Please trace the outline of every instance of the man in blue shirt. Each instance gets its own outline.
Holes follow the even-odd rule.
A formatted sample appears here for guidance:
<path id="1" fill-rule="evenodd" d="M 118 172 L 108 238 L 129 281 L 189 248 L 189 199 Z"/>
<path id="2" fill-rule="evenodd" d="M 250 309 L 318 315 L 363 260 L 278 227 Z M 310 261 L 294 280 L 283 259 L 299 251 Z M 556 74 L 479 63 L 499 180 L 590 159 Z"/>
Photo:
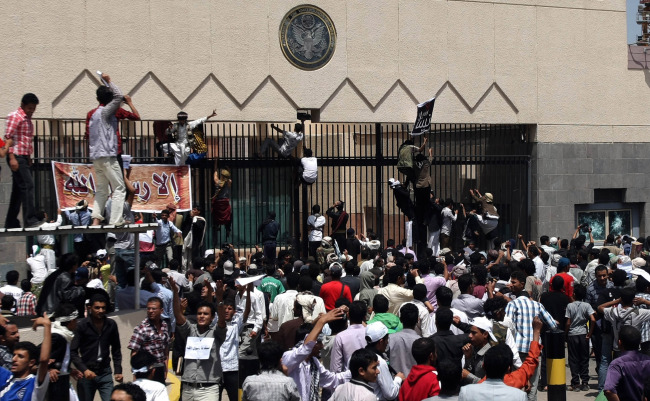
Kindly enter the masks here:
<path id="1" fill-rule="evenodd" d="M 263 249 L 264 256 L 269 264 L 274 264 L 276 259 L 277 236 L 279 232 L 279 223 L 275 220 L 276 214 L 274 211 L 270 211 L 267 216 L 266 220 L 258 227 L 258 233 L 260 233 L 262 237 Z"/>
<path id="2" fill-rule="evenodd" d="M 37 363 L 37 357 L 38 348 L 33 344 L 29 342 L 20 342 L 15 345 L 13 353 L 13 362 L 11 371 L 1 367 L 0 368 L 0 401 L 22 401 L 35 400 L 40 401 L 44 400 L 49 383 L 49 376 L 48 367 L 51 348 L 51 322 L 45 313 L 43 316 L 34 320 L 33 328 L 40 326 L 44 326 L 44 335 L 38 362 L 38 370 L 36 376 L 31 373 L 32 369 Z"/>
<path id="3" fill-rule="evenodd" d="M 160 218 L 159 220 L 154 212 L 153 217 L 155 219 L 158 225 L 155 231 L 155 239 L 156 241 L 155 254 L 162 267 L 165 267 L 164 258 L 166 255 L 167 265 L 173 258 L 173 249 L 171 239 L 172 233 L 182 239 L 182 232 L 173 223 L 169 221 L 169 211 L 166 209 L 161 211 Z"/>

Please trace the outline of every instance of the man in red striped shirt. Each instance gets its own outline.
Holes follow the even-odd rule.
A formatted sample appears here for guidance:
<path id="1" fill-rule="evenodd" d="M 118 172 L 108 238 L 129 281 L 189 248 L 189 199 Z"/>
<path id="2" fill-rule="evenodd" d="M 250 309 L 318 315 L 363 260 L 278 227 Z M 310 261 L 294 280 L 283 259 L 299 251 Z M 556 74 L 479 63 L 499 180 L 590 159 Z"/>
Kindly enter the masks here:
<path id="1" fill-rule="evenodd" d="M 7 161 L 12 171 L 12 191 L 4 228 L 20 228 L 21 224 L 17 217 L 22 207 L 23 222 L 27 226 L 37 223 L 39 219 L 35 218 L 34 183 L 32 172 L 32 162 L 31 155 L 33 151 L 33 126 L 31 118 L 39 103 L 37 96 L 32 93 L 27 93 L 22 98 L 20 108 L 8 115 L 6 122 L 5 139 L 14 141 L 9 150 Z"/>

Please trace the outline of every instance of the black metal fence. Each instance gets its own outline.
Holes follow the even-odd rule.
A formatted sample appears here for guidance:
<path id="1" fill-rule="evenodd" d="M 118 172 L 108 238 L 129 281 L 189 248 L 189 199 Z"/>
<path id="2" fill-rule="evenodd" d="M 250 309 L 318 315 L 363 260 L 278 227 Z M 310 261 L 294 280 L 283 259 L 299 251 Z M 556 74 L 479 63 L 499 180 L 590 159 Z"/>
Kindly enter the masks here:
<path id="1" fill-rule="evenodd" d="M 192 169 L 193 201 L 203 206 L 207 217 L 214 188 L 212 176 L 217 166 L 231 168 L 233 183 L 231 201 L 233 209 L 233 234 L 229 239 L 236 247 L 250 250 L 258 242 L 257 229 L 269 210 L 275 211 L 281 227 L 280 244 L 284 246 L 297 246 L 306 236 L 305 223 L 313 204 L 320 204 L 324 210 L 338 199 L 344 200 L 350 217 L 349 226 L 360 232 L 376 232 L 382 240 L 392 238 L 399 242 L 404 238 L 404 217 L 397 208 L 388 184 L 388 178 L 402 179 L 396 168 L 398 147 L 409 137 L 409 125 L 374 123 L 307 124 L 303 145 L 313 150 L 319 165 L 317 182 L 309 186 L 297 185 L 297 168 L 304 149 L 295 149 L 291 159 L 284 159 L 273 153 L 261 158 L 253 157 L 267 136 L 279 141 L 278 134 L 265 123 L 207 122 L 204 127 L 209 156 L 197 167 Z M 499 234 L 504 237 L 513 237 L 518 233 L 529 234 L 529 126 L 520 125 L 433 124 L 427 138 L 433 152 L 431 175 L 436 196 L 470 204 L 469 189 L 474 188 L 493 193 L 500 215 Z M 50 164 L 52 160 L 67 162 L 87 162 L 88 145 L 84 138 L 85 122 L 81 120 L 35 120 L 36 203 L 50 213 L 55 211 L 55 194 Z M 169 122 L 153 121 L 121 121 L 124 154 L 133 155 L 132 163 L 170 163 L 171 159 L 159 156 L 156 146 L 158 141 L 156 134 Z M 223 229 L 214 232 L 209 224 L 208 244 L 218 247 L 225 239 Z M 283 124 L 280 128 L 293 130 L 293 124 Z M 415 137 L 415 145 L 421 143 L 423 137 Z"/>

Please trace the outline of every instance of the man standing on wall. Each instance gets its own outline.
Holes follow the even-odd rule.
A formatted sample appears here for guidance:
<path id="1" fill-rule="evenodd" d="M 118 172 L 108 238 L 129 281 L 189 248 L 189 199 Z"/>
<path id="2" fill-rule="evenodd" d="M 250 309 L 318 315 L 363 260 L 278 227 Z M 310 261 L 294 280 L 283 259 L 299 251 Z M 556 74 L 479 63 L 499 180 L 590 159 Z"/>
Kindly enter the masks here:
<path id="1" fill-rule="evenodd" d="M 184 165 L 190 152 L 189 133 L 201 124 L 213 117 L 216 116 L 216 108 L 211 114 L 205 117 L 187 123 L 188 115 L 186 112 L 182 111 L 177 114 L 178 123 L 170 124 L 167 130 L 167 134 L 174 138 L 175 142 L 169 145 L 169 150 L 174 154 L 175 164 L 177 165 Z"/>
<path id="2" fill-rule="evenodd" d="M 126 224 L 121 215 L 126 195 L 126 191 L 122 172 L 117 159 L 118 151 L 117 129 L 118 123 L 116 114 L 123 100 L 122 92 L 111 80 L 107 74 L 102 74 L 102 79 L 109 85 L 99 87 L 96 92 L 97 99 L 100 105 L 90 117 L 88 123 L 90 158 L 93 162 L 93 167 L 95 172 L 96 190 L 94 204 L 92 209 L 93 225 L 98 225 L 105 219 L 102 215 L 109 195 L 109 185 L 112 190 L 112 204 L 109 223 L 119 226 Z"/>
<path id="3" fill-rule="evenodd" d="M 12 172 L 12 191 L 4 228 L 17 228 L 21 227 L 18 215 L 22 204 L 23 221 L 26 227 L 36 223 L 34 200 L 34 181 L 32 175 L 32 164 L 31 155 L 33 151 L 33 125 L 31 119 L 39 103 L 37 96 L 32 93 L 27 93 L 22 98 L 20 108 L 8 115 L 6 122 L 5 139 L 13 141 L 13 146 L 9 148 L 7 162 Z"/>

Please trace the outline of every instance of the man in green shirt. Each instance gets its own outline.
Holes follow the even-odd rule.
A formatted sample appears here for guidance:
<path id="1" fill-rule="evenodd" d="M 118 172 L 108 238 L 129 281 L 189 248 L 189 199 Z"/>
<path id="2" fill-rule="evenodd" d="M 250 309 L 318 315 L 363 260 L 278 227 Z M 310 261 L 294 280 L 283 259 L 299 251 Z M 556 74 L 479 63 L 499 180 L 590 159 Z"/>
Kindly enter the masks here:
<path id="1" fill-rule="evenodd" d="M 261 280 L 261 284 L 257 288 L 259 291 L 270 293 L 270 302 L 273 303 L 275 298 L 277 295 L 285 292 L 285 289 L 281 281 L 272 276 L 275 274 L 275 266 L 271 265 L 266 267 L 266 272 L 267 276 Z"/>

